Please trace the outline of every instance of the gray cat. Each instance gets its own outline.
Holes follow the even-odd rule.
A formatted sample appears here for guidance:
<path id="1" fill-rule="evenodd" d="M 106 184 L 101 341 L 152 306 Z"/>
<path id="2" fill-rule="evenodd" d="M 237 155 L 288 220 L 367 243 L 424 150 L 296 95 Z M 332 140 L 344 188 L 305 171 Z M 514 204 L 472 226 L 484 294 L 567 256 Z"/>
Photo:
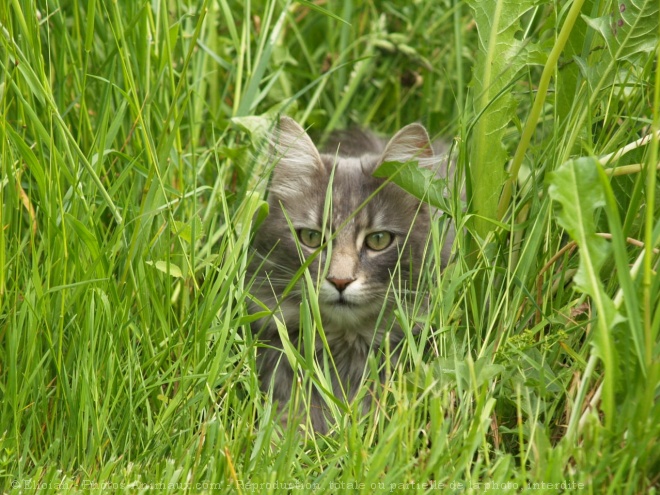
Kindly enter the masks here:
<path id="1" fill-rule="evenodd" d="M 370 353 L 383 353 L 384 338 L 389 339 L 392 360 L 398 357 L 397 346 L 404 336 L 392 313 L 393 290 L 414 291 L 417 287 L 420 270 L 423 266 L 432 213 L 429 207 L 392 183 L 384 184 L 385 180 L 372 177 L 372 172 L 384 161 L 418 161 L 421 167 L 444 168 L 443 160 L 435 156 L 426 130 L 419 124 L 407 125 L 388 142 L 368 133 L 358 131 L 333 136 L 328 154 L 320 153 L 304 130 L 293 119 L 282 117 L 272 137 L 270 158 L 274 165 L 268 198 L 271 214 L 255 235 L 254 246 L 256 253 L 251 269 L 255 276 L 252 292 L 285 326 L 288 339 L 302 355 L 306 346 L 301 342 L 300 309 L 304 277 L 300 278 L 293 289 L 282 299 L 282 295 L 304 260 L 314 257 L 308 267 L 312 280 L 320 280 L 316 288 L 322 324 L 332 361 L 331 369 L 333 393 L 338 397 L 352 399 L 363 381 Z M 293 387 L 300 386 L 283 350 L 281 337 L 274 319 L 269 317 L 253 324 L 253 328 L 265 345 L 258 350 L 258 365 L 261 385 L 264 390 L 272 389 L 273 399 L 279 403 L 284 422 L 293 420 L 286 415 Z M 325 433 L 328 429 L 326 403 L 313 386 L 308 413 L 314 430 Z M 318 362 L 323 363 L 324 343 L 317 334 L 313 345 Z M 296 423 L 304 422 L 305 408 L 300 408 Z"/>

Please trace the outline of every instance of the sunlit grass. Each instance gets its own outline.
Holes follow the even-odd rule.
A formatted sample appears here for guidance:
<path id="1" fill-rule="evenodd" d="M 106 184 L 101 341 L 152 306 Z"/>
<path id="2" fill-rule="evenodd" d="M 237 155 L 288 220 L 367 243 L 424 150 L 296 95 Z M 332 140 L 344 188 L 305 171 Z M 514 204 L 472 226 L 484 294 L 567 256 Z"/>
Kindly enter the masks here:
<path id="1" fill-rule="evenodd" d="M 638 493 L 656 489 L 660 480 L 659 331 L 657 253 L 644 254 L 643 245 L 659 246 L 656 139 L 603 165 L 616 168 L 594 219 L 597 232 L 610 234 L 600 281 L 621 316 L 606 332 L 613 351 L 604 357 L 596 304 L 574 284 L 582 249 L 571 248 L 547 192 L 547 175 L 573 157 L 610 155 L 660 128 L 656 61 L 650 54 L 634 63 L 609 56 L 605 40 L 578 18 L 524 158 L 506 217 L 486 221 L 487 236 L 471 236 L 471 187 L 462 201 L 463 177 L 476 169 L 469 159 L 476 120 L 469 83 L 479 45 L 470 7 L 459 2 L 314 2 L 238 2 L 62 2 L 3 2 L 0 16 L 0 488 L 19 489 L 182 491 L 335 493 L 353 490 L 434 493 L 440 488 L 469 493 L 528 489 L 556 492 L 554 483 L 574 483 L 566 491 Z M 387 135 L 416 120 L 451 144 L 459 172 L 448 204 L 458 232 L 446 271 L 431 263 L 420 286 L 428 290 L 397 316 L 420 327 L 365 414 L 359 405 L 333 402 L 337 426 L 327 437 L 279 426 L 276 409 L 260 390 L 254 364 L 258 343 L 249 326 L 251 231 L 263 216 L 268 164 L 264 163 L 263 139 L 279 111 L 292 116 L 320 139 L 334 128 L 365 126 Z M 542 68 L 530 62 L 505 89 L 515 103 L 502 143 L 512 156 L 532 106 Z M 523 32 L 547 55 L 564 20 L 563 5 L 543 4 L 520 19 Z M 429 242 L 429 256 L 438 260 L 447 227 L 438 221 Z M 307 386 L 323 383 L 324 367 L 301 362 Z M 606 16 L 620 8 L 612 2 L 590 2 L 588 17 Z M 603 384 L 612 385 L 612 416 L 604 414 Z M 377 380 L 379 363 L 369 362 L 370 379 Z M 303 332 L 314 329 L 311 311 Z"/>

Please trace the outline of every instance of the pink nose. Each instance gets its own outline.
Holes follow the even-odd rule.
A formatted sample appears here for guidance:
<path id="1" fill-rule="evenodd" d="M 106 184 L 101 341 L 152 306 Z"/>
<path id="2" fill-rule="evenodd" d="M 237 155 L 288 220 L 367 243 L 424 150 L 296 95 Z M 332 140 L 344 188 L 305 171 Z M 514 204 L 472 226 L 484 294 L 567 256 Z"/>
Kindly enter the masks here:
<path id="1" fill-rule="evenodd" d="M 355 281 L 355 279 L 342 279 L 330 277 L 328 277 L 327 280 L 334 285 L 339 292 L 343 292 L 349 284 Z"/>

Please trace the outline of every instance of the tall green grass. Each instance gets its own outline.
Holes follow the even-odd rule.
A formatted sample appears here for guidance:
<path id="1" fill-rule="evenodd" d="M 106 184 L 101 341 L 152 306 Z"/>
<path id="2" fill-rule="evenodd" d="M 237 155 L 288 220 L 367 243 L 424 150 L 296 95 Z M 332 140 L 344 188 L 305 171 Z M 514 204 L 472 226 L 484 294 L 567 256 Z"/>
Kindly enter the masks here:
<path id="1" fill-rule="evenodd" d="M 345 1 L 341 2 L 247 1 L 10 1 L 0 4 L 0 483 L 2 491 L 140 491 L 345 493 L 350 492 L 520 492 L 524 490 L 635 493 L 656 491 L 660 482 L 660 385 L 658 248 L 660 231 L 657 177 L 660 100 L 657 2 L 638 0 L 557 3 Z M 404 347 L 404 357 L 366 416 L 358 407 L 336 402 L 337 429 L 327 438 L 279 428 L 274 408 L 260 391 L 254 365 L 258 342 L 250 331 L 248 262 L 251 231 L 267 213 L 262 199 L 268 171 L 262 152 L 264 134 L 281 111 L 291 115 L 322 139 L 332 130 L 359 124 L 387 134 L 414 120 L 451 142 L 459 174 L 447 207 L 458 228 L 453 260 L 444 273 L 436 264 L 427 271 L 428 309 L 401 307 L 400 320 L 422 326 Z M 428 249 L 437 257 L 446 232 L 442 223 L 435 225 Z M 304 329 L 309 332 L 314 318 L 310 309 Z M 300 364 L 311 377 L 315 363 Z"/>

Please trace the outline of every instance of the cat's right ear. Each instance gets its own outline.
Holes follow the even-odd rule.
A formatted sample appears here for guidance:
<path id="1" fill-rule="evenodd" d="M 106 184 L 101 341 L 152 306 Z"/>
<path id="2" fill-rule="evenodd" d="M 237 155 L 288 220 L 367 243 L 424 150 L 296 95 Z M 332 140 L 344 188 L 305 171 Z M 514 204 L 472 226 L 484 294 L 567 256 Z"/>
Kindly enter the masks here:
<path id="1" fill-rule="evenodd" d="M 319 152 L 306 132 L 296 121 L 288 117 L 282 115 L 271 136 L 271 160 L 275 164 L 270 187 L 270 191 L 281 198 L 300 194 L 300 191 L 313 185 L 314 179 L 324 168 Z"/>
<path id="2" fill-rule="evenodd" d="M 323 168 L 322 162 L 318 151 L 311 139 L 302 127 L 294 120 L 289 117 L 282 116 L 272 135 L 271 146 L 272 157 L 275 162 L 275 171 L 285 171 L 293 175 L 307 175 L 311 171 L 315 171 Z"/>

